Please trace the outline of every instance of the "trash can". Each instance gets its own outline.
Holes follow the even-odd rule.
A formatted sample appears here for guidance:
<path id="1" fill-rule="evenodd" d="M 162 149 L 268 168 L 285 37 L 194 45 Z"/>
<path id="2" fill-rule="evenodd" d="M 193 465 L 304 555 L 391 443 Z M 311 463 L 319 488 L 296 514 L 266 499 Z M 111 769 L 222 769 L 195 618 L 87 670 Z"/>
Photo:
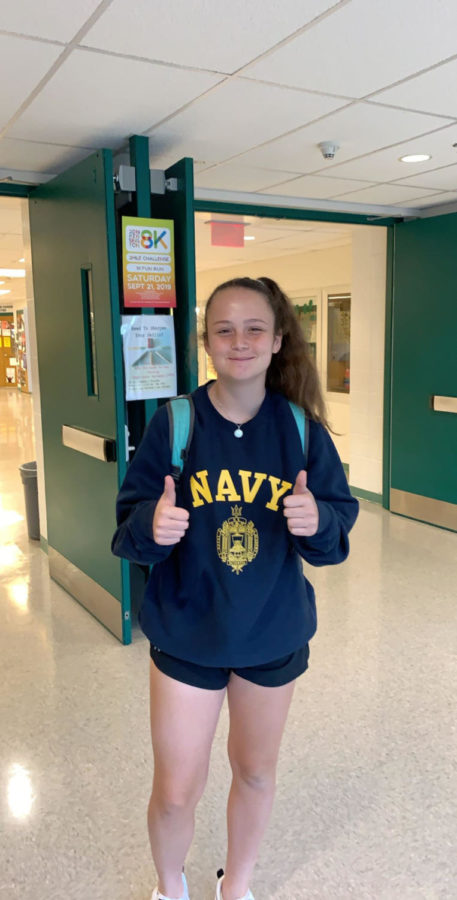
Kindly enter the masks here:
<path id="1" fill-rule="evenodd" d="M 35 540 L 40 540 L 39 510 L 38 505 L 37 474 L 37 463 L 35 461 L 22 464 L 19 468 L 24 489 L 25 504 L 28 533 L 29 538 Z"/>

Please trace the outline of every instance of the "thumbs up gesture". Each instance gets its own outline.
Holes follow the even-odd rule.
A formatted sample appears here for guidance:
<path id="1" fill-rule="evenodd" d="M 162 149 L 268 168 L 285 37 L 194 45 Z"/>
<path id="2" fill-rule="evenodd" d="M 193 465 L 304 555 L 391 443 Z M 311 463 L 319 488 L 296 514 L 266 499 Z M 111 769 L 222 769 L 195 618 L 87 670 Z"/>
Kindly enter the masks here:
<path id="1" fill-rule="evenodd" d="M 312 536 L 317 532 L 319 524 L 319 511 L 313 495 L 307 488 L 307 473 L 304 469 L 298 472 L 292 494 L 288 494 L 284 499 L 284 514 L 287 520 L 287 525 L 291 534 L 298 536 Z"/>
<path id="2" fill-rule="evenodd" d="M 177 543 L 181 540 L 189 526 L 189 514 L 188 510 L 176 506 L 176 493 L 174 479 L 168 474 L 164 480 L 164 490 L 156 506 L 153 521 L 153 537 L 156 542 L 161 545 L 171 545 Z"/>

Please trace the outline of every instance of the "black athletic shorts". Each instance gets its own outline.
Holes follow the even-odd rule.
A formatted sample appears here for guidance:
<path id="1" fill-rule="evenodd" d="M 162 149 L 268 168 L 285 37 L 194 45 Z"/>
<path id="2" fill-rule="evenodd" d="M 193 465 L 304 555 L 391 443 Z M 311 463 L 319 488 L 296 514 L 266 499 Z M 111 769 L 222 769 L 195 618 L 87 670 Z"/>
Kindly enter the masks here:
<path id="1" fill-rule="evenodd" d="M 227 686 L 231 672 L 253 683 L 267 687 L 277 687 L 289 683 L 305 672 L 308 667 L 309 651 L 308 644 L 298 650 L 279 659 L 257 666 L 242 668 L 235 667 L 231 668 L 201 666 L 192 662 L 179 659 L 167 654 L 151 644 L 150 649 L 150 655 L 157 668 L 166 675 L 181 682 L 197 687 L 212 690 L 220 690 Z"/>

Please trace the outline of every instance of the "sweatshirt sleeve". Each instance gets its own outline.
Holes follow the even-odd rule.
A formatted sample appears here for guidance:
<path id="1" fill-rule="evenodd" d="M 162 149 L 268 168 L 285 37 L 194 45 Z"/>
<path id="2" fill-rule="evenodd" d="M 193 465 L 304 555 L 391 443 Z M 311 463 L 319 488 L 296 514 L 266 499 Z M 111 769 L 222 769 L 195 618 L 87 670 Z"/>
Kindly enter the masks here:
<path id="1" fill-rule="evenodd" d="M 166 407 L 162 406 L 157 410 L 146 429 L 142 440 L 128 469 L 116 501 L 116 518 L 118 527 L 113 537 L 111 547 L 113 554 L 143 565 L 154 564 L 167 558 L 175 545 L 164 546 L 156 543 L 152 535 L 152 525 L 155 508 L 164 488 L 164 476 L 171 473 L 168 420 Z"/>
<path id="2" fill-rule="evenodd" d="M 349 552 L 349 540 L 348 535 L 357 518 L 359 506 L 358 501 L 351 495 L 344 470 L 335 446 L 327 430 L 321 425 L 311 420 L 310 425 L 307 479 L 308 488 L 314 496 L 319 512 L 319 526 L 315 535 L 308 537 L 291 536 L 297 552 L 311 565 L 319 566 L 339 563 L 345 560 Z"/>

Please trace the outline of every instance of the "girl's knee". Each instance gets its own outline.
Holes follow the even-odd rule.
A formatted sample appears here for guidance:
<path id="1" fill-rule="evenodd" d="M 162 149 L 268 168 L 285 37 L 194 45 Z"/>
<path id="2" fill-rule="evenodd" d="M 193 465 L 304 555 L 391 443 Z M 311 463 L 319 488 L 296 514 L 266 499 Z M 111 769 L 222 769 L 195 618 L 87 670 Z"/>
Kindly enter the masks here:
<path id="1" fill-rule="evenodd" d="M 163 816 L 170 817 L 185 811 L 194 810 L 202 795 L 205 786 L 206 778 L 197 778 L 184 781 L 178 777 L 165 780 L 154 778 L 151 800 Z"/>
<path id="2" fill-rule="evenodd" d="M 274 789 L 276 781 L 276 762 L 264 761 L 242 761 L 231 758 L 230 762 L 234 779 L 242 783 L 253 790 L 259 791 L 269 791 Z"/>

